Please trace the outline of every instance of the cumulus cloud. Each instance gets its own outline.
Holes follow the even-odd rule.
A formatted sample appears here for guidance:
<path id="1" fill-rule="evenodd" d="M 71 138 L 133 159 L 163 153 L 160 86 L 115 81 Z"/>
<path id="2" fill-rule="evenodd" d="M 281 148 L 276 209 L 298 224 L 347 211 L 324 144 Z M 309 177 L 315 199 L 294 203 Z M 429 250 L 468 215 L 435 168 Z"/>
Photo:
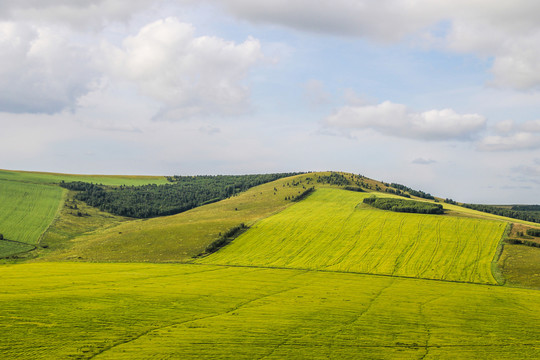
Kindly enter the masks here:
<path id="1" fill-rule="evenodd" d="M 377 1 L 363 0 L 320 0 L 315 7 L 310 0 L 295 0 L 291 1 L 279 0 L 261 3 L 248 0 L 219 0 L 229 11 L 239 17 L 258 23 L 270 23 L 310 32 L 361 37 L 384 42 L 396 42 L 408 37 L 417 37 L 417 39 L 429 39 L 427 46 L 434 46 L 457 52 L 470 53 L 493 58 L 493 65 L 491 71 L 494 76 L 493 85 L 518 89 L 537 89 L 540 85 L 540 2 L 531 0 L 500 1 L 480 0 L 473 1 L 465 0 L 381 0 Z"/>
<path id="2" fill-rule="evenodd" d="M 92 62 L 89 56 L 89 51 L 71 41 L 68 35 L 61 31 L 55 31 L 47 27 L 39 27 L 11 22 L 0 22 L 0 89 L 0 111 L 16 113 L 54 113 L 73 106 L 77 98 L 88 91 L 91 87 L 96 75 L 92 67 Z"/>
<path id="3" fill-rule="evenodd" d="M 154 0 L 132 0 L 128 1 L 118 0 L 49 0 L 45 1 L 41 0 L 3 0 L 0 4 L 0 19 L 9 20 L 13 20 L 28 21 L 41 24 L 45 23 L 62 24 L 81 30 L 90 28 L 95 29 L 100 28 L 113 21 L 126 22 L 133 14 L 149 7 L 153 4 L 161 2 Z"/>
<path id="4" fill-rule="evenodd" d="M 173 17 L 151 23 L 141 29 L 136 35 L 126 38 L 120 48 L 108 43 L 101 49 L 106 56 L 102 65 L 110 76 L 135 84 L 141 93 L 163 104 L 163 108 L 158 117 L 172 119 L 206 113 L 233 114 L 245 111 L 249 93 L 245 80 L 250 70 L 262 57 L 261 46 L 258 40 L 251 37 L 239 44 L 216 37 L 208 36 L 195 37 L 195 30 L 192 25 L 181 22 Z"/>
<path id="5" fill-rule="evenodd" d="M 532 121 L 527 121 L 520 124 L 514 124 L 514 122 L 508 121 L 503 121 L 496 124 L 495 129 L 502 135 L 488 136 L 479 141 L 478 145 L 478 149 L 484 151 L 502 151 L 525 150 L 540 149 L 540 120 L 534 120 Z"/>
<path id="6" fill-rule="evenodd" d="M 408 138 L 426 140 L 469 140 L 485 127 L 486 120 L 483 116 L 476 114 L 459 114 L 451 109 L 433 110 L 422 112 L 415 112 L 409 109 L 404 105 L 387 101 L 377 105 L 357 106 L 344 106 L 325 120 L 327 125 L 352 131 L 357 130 L 370 129 L 386 135 Z"/>

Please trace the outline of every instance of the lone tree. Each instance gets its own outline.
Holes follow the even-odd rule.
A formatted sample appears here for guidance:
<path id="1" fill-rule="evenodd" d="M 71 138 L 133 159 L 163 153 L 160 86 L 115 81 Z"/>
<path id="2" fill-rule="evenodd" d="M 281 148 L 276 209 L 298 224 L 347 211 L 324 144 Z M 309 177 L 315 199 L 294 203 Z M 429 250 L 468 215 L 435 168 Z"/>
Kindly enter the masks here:
<path id="1" fill-rule="evenodd" d="M 4 238 L 3 234 L 0 233 L 0 240 L 4 240 Z"/>

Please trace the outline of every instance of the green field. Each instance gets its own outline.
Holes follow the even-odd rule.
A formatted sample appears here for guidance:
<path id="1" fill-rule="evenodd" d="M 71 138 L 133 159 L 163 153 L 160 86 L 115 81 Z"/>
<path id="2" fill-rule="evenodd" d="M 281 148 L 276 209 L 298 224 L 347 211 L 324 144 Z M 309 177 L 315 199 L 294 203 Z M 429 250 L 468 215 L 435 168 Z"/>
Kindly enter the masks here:
<path id="1" fill-rule="evenodd" d="M 532 359 L 540 357 L 540 291 L 492 286 L 366 275 L 292 270 L 222 267 L 207 265 L 186 265 L 45 263 L 1 266 L 0 319 L 0 352 L 5 359 L 326 359 Z"/>
<path id="2" fill-rule="evenodd" d="M 55 216 L 61 203 L 64 190 L 56 186 L 43 185 L 6 181 L 0 181 L 0 204 L 2 204 L 0 214 L 0 231 L 6 239 L 34 245 L 37 244 L 41 235 L 47 228 Z M 2 247 L 3 248 L 10 245 L 9 244 Z M 2 253 L 0 249 L 0 257 Z"/>
<path id="3" fill-rule="evenodd" d="M 30 183 L 45 184 L 56 184 L 62 181 L 68 182 L 75 181 L 79 181 L 97 183 L 105 185 L 134 185 L 157 184 L 164 184 L 169 183 L 164 176 L 140 176 L 118 175 L 87 175 L 65 174 L 56 173 L 36 172 L 20 171 L 0 170 L 0 180 L 5 180 Z"/>
<path id="4" fill-rule="evenodd" d="M 263 220 L 220 251 L 200 261 L 206 263 L 237 265 L 260 265 L 274 267 L 327 270 L 379 274 L 484 283 L 496 283 L 491 273 L 491 263 L 506 226 L 503 222 L 452 216 L 397 213 L 375 209 L 361 203 L 369 194 L 333 189 L 319 189 L 310 197 L 278 214 Z"/>

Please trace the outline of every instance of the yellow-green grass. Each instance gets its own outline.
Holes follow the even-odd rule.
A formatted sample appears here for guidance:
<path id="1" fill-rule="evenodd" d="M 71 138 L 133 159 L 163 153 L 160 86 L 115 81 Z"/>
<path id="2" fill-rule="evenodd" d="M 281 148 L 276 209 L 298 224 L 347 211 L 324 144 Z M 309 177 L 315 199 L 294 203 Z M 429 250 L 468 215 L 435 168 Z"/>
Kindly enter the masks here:
<path id="1" fill-rule="evenodd" d="M 0 180 L 0 232 L 6 239 L 36 245 L 41 235 L 47 228 L 55 216 L 61 203 L 64 192 L 64 190 L 58 186 L 34 184 L 6 181 Z"/>
<path id="2" fill-rule="evenodd" d="M 503 275 L 506 280 L 508 285 L 535 288 L 540 290 L 540 248 L 533 247 L 522 245 L 505 244 L 503 252 L 499 261 L 499 265 Z"/>
<path id="3" fill-rule="evenodd" d="M 134 185 L 157 184 L 164 184 L 168 183 L 167 179 L 163 176 L 141 176 L 119 175 L 88 175 L 68 174 L 41 172 L 18 171 L 4 170 L 0 170 L 0 180 L 5 180 L 21 182 L 47 184 L 55 184 L 61 182 L 62 180 L 66 182 L 76 181 L 91 182 L 100 184 L 117 186 L 122 185 Z"/>
<path id="4" fill-rule="evenodd" d="M 177 215 L 150 219 L 129 221 L 111 228 L 97 230 L 92 233 L 74 238 L 64 250 L 50 254 L 43 259 L 54 261 L 59 260 L 66 260 L 132 262 L 168 262 L 185 261 L 204 251 L 207 245 L 218 238 L 220 234 L 241 223 L 249 224 L 279 211 L 293 203 L 285 197 L 297 195 L 304 190 L 304 186 L 321 185 L 311 183 L 307 184 L 306 177 L 315 177 L 312 173 L 282 179 L 255 187 L 234 197 L 215 203 L 199 207 Z M 56 231 L 54 223 L 50 231 Z M 293 181 L 300 184 L 293 187 Z"/>
<path id="5" fill-rule="evenodd" d="M 115 226 L 123 222 L 132 221 L 133 219 L 118 216 L 103 212 L 82 202 L 75 199 L 75 192 L 71 191 L 67 191 L 62 207 L 58 214 L 51 225 L 41 237 L 40 246 L 36 251 L 26 255 L 27 258 L 34 258 L 38 256 L 46 256 L 52 252 L 67 248 L 71 239 L 96 230 L 101 230 Z"/>
<path id="6" fill-rule="evenodd" d="M 0 266 L 1 289 L 0 296 L 0 357 L 7 359 L 354 359 L 534 359 L 540 357 L 540 292 L 526 289 L 367 275 L 294 270 L 240 268 L 185 264 L 122 264 L 42 263 Z"/>
<path id="7" fill-rule="evenodd" d="M 31 251 L 35 249 L 36 247 L 32 245 L 24 243 L 4 240 L 0 240 L 0 258 L 6 258 L 15 255 Z"/>
<path id="8" fill-rule="evenodd" d="M 220 251 L 198 261 L 206 263 L 331 270 L 472 282 L 496 283 L 491 272 L 491 263 L 506 226 L 505 222 L 451 216 L 398 213 L 375 209 L 361 203 L 368 194 L 332 189 L 319 189 L 305 200 L 280 213 L 261 221 Z"/>

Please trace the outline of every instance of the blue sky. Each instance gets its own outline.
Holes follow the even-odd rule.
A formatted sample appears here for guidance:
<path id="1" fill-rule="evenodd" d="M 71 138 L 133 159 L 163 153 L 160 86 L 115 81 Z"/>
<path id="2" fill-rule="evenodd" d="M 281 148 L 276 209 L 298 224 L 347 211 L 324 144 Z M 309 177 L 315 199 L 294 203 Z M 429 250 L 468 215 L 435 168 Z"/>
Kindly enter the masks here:
<path id="1" fill-rule="evenodd" d="M 204 174 L 336 170 L 358 173 L 380 180 L 399 183 L 463 202 L 504 203 L 540 203 L 540 3 L 530 0 L 505 1 L 341 0 L 315 2 L 300 0 L 258 2 L 243 0 L 166 1 L 162 0 L 24 1 L 6 0 L 0 6 L 0 168 L 77 173 L 130 174 Z"/>

